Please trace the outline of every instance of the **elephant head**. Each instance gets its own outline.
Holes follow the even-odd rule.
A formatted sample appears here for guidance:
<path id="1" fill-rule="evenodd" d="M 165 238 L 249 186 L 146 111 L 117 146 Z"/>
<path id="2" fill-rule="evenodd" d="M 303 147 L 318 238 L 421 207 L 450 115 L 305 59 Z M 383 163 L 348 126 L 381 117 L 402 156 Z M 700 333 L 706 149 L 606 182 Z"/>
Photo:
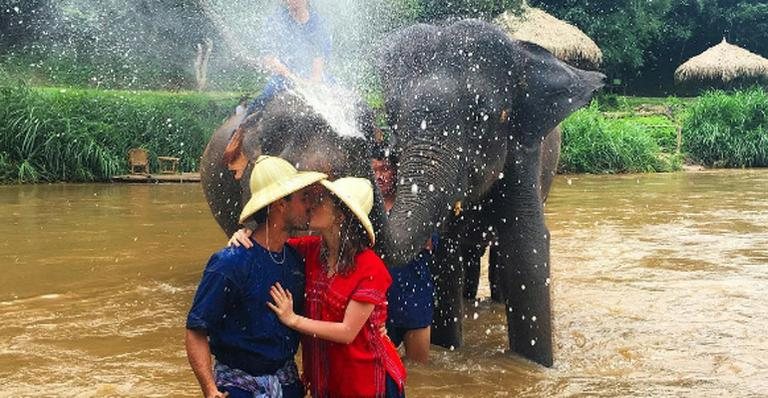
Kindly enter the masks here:
<path id="1" fill-rule="evenodd" d="M 203 155 L 201 166 L 201 180 L 205 194 L 214 216 L 226 234 L 230 235 L 239 228 L 238 217 L 243 204 L 250 198 L 249 179 L 252 162 L 260 155 L 265 154 L 283 157 L 301 170 L 321 171 L 333 178 L 344 176 L 372 177 L 368 159 L 373 131 L 373 113 L 357 96 L 338 88 L 317 87 L 301 87 L 280 94 L 267 103 L 265 107 L 244 119 L 233 116 L 213 134 Z M 377 207 L 375 214 L 382 213 Z M 377 215 L 371 217 L 379 220 Z"/>
<path id="2" fill-rule="evenodd" d="M 416 25 L 397 32 L 385 40 L 386 44 L 378 57 L 388 119 L 397 136 L 400 155 L 396 200 L 380 240 L 381 249 L 394 264 L 409 260 L 434 229 L 442 229 L 444 238 L 436 256 L 435 268 L 437 303 L 432 342 L 447 346 L 461 345 L 462 293 L 461 242 L 491 227 L 498 231 L 502 261 L 501 270 L 508 313 L 508 330 L 511 349 L 530 359 L 546 365 L 552 364 L 549 288 L 549 236 L 544 224 L 540 190 L 541 146 L 547 136 L 567 115 L 588 102 L 594 92 L 602 86 L 603 74 L 573 69 L 536 44 L 511 40 L 494 26 L 473 19 L 444 26 Z"/>

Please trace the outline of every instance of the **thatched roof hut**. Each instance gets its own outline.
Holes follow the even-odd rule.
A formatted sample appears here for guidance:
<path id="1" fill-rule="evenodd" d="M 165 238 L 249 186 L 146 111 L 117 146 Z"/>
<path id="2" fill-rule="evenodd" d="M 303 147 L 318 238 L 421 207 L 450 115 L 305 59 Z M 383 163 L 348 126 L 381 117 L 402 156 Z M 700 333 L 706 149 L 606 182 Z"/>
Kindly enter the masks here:
<path id="1" fill-rule="evenodd" d="M 508 10 L 497 17 L 494 22 L 504 30 L 514 39 L 532 42 L 545 48 L 558 58 L 568 63 L 592 69 L 596 69 L 602 61 L 602 51 L 589 37 L 576 27 L 556 18 L 540 9 L 532 7 L 523 2 L 521 13 L 516 14 Z"/>
<path id="2" fill-rule="evenodd" d="M 721 43 L 708 49 L 702 53 L 690 59 L 678 67 L 675 72 L 676 81 L 699 80 L 718 80 L 726 83 L 737 78 L 768 78 L 768 59 L 762 57 L 742 48 L 728 43 L 724 37 Z"/>

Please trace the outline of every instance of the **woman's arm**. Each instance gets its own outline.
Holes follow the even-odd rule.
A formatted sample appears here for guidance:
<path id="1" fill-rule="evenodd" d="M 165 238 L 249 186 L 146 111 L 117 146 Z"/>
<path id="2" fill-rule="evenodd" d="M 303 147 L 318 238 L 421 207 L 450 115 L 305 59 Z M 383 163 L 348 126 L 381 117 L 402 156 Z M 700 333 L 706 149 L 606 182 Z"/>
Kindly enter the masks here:
<path id="1" fill-rule="evenodd" d="M 276 313 L 283 324 L 301 333 L 337 343 L 350 344 L 358 334 L 374 310 L 375 304 L 351 300 L 346 308 L 343 322 L 332 322 L 315 320 L 295 314 L 293 310 L 293 301 L 292 294 L 277 283 L 269 290 L 275 304 L 268 301 L 267 305 Z"/>

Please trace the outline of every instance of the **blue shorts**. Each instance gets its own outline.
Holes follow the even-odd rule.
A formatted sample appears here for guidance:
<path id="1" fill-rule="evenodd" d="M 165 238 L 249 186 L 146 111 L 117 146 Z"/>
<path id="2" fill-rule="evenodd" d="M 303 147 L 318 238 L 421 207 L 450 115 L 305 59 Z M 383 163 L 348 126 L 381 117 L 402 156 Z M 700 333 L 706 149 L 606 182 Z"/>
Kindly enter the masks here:
<path id="1" fill-rule="evenodd" d="M 434 286 L 429 266 L 432 260 L 432 254 L 423 249 L 412 262 L 400 267 L 389 267 L 393 282 L 388 291 L 388 313 L 387 328 L 391 339 L 397 346 L 402 340 L 402 334 L 409 330 L 423 328 L 431 325 L 433 317 L 434 301 Z"/>

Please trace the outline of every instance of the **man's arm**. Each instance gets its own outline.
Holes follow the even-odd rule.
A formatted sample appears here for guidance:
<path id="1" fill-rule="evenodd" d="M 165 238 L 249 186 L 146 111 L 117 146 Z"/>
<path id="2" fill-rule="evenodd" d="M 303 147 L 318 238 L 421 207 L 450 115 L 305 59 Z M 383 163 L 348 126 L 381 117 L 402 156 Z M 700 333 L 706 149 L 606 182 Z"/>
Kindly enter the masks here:
<path id="1" fill-rule="evenodd" d="M 284 64 L 276 57 L 272 55 L 266 55 L 261 59 L 261 63 L 264 68 L 273 74 L 280 75 L 290 80 L 296 80 L 297 76 Z"/>
<path id="2" fill-rule="evenodd" d="M 212 362 L 210 348 L 207 336 L 204 332 L 196 330 L 186 329 L 185 344 L 188 360 L 193 371 L 199 383 L 205 398 L 224 398 L 228 396 L 228 393 L 219 391 L 215 383 L 212 367 Z"/>

